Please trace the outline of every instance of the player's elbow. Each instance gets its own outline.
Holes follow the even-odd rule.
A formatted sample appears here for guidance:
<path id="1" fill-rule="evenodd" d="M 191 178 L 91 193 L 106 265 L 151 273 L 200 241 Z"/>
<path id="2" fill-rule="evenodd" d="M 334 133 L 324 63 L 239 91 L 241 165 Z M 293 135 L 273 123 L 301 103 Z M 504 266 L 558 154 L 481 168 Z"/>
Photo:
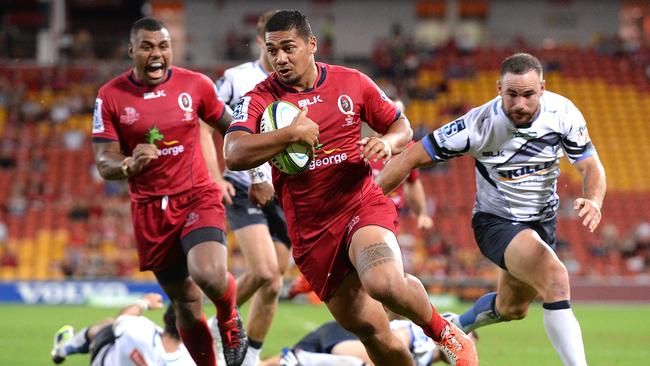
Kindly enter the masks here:
<path id="1" fill-rule="evenodd" d="M 235 142 L 226 140 L 224 143 L 224 161 L 227 168 L 232 171 L 238 171 L 250 169 L 246 161 L 245 157 L 243 153 L 238 147 L 239 144 Z"/>

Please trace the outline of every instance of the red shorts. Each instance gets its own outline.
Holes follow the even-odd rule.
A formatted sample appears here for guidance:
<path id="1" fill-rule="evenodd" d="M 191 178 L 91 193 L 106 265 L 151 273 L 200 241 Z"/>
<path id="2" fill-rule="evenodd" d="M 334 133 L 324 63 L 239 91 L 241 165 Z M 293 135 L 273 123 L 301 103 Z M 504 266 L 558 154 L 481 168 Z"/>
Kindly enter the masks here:
<path id="1" fill-rule="evenodd" d="M 165 270 L 178 263 L 186 261 L 186 255 L 183 249 L 182 240 L 198 229 L 209 228 L 214 228 L 222 234 L 225 228 L 225 210 L 221 200 L 221 194 L 216 184 L 211 186 L 194 189 L 176 195 L 160 197 L 154 200 L 143 202 L 131 202 L 131 209 L 133 225 L 141 271 L 150 270 L 157 272 Z M 218 240 L 217 236 L 209 239 Z"/>
<path id="2" fill-rule="evenodd" d="M 301 248 L 294 244 L 293 253 L 295 262 L 299 269 L 321 300 L 325 301 L 330 298 L 343 280 L 350 272 L 355 270 L 349 258 L 348 247 L 354 233 L 361 227 L 372 225 L 380 226 L 388 229 L 395 233 L 398 217 L 393 201 L 379 193 L 374 192 L 362 200 L 360 206 L 351 212 L 332 221 L 315 240 L 303 243 Z M 292 239 L 292 243 L 300 243 L 300 241 Z"/>

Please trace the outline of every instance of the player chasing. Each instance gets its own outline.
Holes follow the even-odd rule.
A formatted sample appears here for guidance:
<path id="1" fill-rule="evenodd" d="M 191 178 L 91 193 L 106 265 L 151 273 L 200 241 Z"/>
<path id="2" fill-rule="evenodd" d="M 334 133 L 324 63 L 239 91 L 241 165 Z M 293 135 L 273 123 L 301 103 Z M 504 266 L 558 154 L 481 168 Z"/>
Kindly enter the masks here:
<path id="1" fill-rule="evenodd" d="M 100 175 L 107 180 L 128 179 L 133 225 L 141 271 L 151 270 L 171 301 L 176 313 L 179 332 L 185 345 L 198 366 L 214 366 L 216 362 L 213 339 L 203 311 L 202 301 L 204 293 L 215 305 L 227 366 L 241 366 L 247 347 L 247 339 L 236 305 L 236 283 L 227 269 L 227 248 L 224 244 L 225 214 L 220 190 L 211 180 L 199 144 L 199 119 L 224 132 L 232 118 L 217 95 L 213 82 L 204 75 L 172 65 L 172 45 L 169 31 L 159 20 L 144 17 L 134 23 L 130 32 L 129 55 L 133 62 L 133 68 L 100 87 L 96 101 L 92 128 L 94 157 Z"/>
<path id="2" fill-rule="evenodd" d="M 125 307 L 120 311 L 115 319 L 108 319 L 83 328 L 75 334 L 73 326 L 67 325 L 60 328 L 54 336 L 54 344 L 51 354 L 53 362 L 57 364 L 64 362 L 67 356 L 78 354 L 90 354 L 90 366 L 159 365 L 174 366 L 191 366 L 195 365 L 189 353 L 181 341 L 180 335 L 176 327 L 176 316 L 173 308 L 169 305 L 163 316 L 164 328 L 161 328 L 142 314 L 149 309 L 163 309 L 162 295 L 151 293 L 144 296 L 135 303 Z"/>
<path id="3" fill-rule="evenodd" d="M 555 223 L 559 200 L 556 191 L 560 157 L 565 154 L 583 178 L 583 197 L 575 199 L 573 206 L 585 227 L 593 233 L 601 219 L 601 208 L 606 189 L 605 172 L 588 134 L 585 120 L 573 103 L 564 97 L 546 90 L 541 63 L 530 54 L 518 53 L 502 61 L 497 87 L 499 95 L 488 103 L 473 109 L 460 118 L 432 132 L 419 142 L 391 160 L 376 180 L 385 192 L 391 192 L 413 168 L 430 165 L 464 155 L 471 155 L 476 161 L 476 178 L 477 194 L 472 225 L 477 243 L 482 253 L 501 268 L 496 292 L 485 294 L 467 311 L 454 319 L 454 323 L 467 332 L 484 325 L 524 318 L 531 302 L 539 295 L 543 302 L 543 317 L 547 335 L 565 365 L 587 365 L 580 327 L 570 305 L 570 288 L 567 270 L 555 253 Z"/>
<path id="4" fill-rule="evenodd" d="M 226 211 L 228 223 L 234 234 L 235 239 L 246 261 L 246 272 L 237 278 L 237 305 L 240 306 L 252 298 L 248 314 L 247 331 L 249 346 L 242 366 L 257 366 L 263 342 L 269 331 L 277 305 L 282 283 L 282 277 L 288 266 L 290 254 L 290 240 L 288 236 L 285 217 L 277 201 L 271 180 L 271 167 L 267 162 L 249 171 L 233 171 L 226 169 L 220 182 L 226 203 Z M 259 59 L 226 69 L 223 77 L 217 81 L 217 94 L 232 110 L 244 94 L 254 88 L 256 84 L 267 78 L 272 69 L 267 57 L 264 41 L 264 27 L 267 21 L 277 11 L 268 11 L 258 18 L 256 42 L 260 50 Z M 213 177 L 221 177 L 218 167 L 214 143 L 211 137 L 213 129 L 206 124 L 202 124 L 207 130 L 202 130 L 202 148 Z"/>
<path id="5" fill-rule="evenodd" d="M 392 333 L 382 304 L 394 312 L 405 316 L 420 326 L 448 357 L 453 365 L 474 365 L 478 363 L 475 347 L 471 339 L 451 323 L 443 318 L 430 303 L 424 287 L 415 277 L 404 273 L 399 247 L 395 234 L 396 211 L 394 205 L 373 182 L 368 160 L 386 160 L 403 149 L 412 136 L 408 120 L 369 78 L 357 70 L 314 62 L 317 43 L 306 17 L 298 11 L 281 10 L 268 20 L 265 31 L 267 53 L 275 72 L 241 99 L 224 142 L 224 158 L 230 170 L 246 170 L 266 162 L 295 141 L 318 148 L 316 159 L 328 159 L 333 164 L 315 164 L 302 174 L 290 176 L 273 169 L 273 181 L 275 190 L 286 216 L 295 261 L 299 269 L 339 323 L 359 338 L 375 365 L 413 365 L 413 360 L 404 344 Z M 263 134 L 259 133 L 261 116 L 265 108 L 275 100 L 284 100 L 299 106 L 310 104 L 309 110 L 303 109 L 290 126 Z M 360 138 L 360 120 L 368 122 L 382 137 Z"/>

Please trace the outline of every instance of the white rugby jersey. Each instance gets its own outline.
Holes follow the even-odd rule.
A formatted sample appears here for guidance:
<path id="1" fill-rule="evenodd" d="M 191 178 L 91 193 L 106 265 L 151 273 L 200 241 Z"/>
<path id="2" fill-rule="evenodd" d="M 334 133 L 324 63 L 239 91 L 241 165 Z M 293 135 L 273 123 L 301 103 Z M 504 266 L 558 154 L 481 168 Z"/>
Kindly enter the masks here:
<path id="1" fill-rule="evenodd" d="M 231 110 L 234 110 L 236 105 L 242 96 L 251 90 L 260 82 L 267 78 L 268 75 L 259 63 L 259 61 L 252 61 L 227 69 L 224 74 L 216 83 L 218 95 Z M 231 171 L 227 169 L 224 171 L 224 175 L 240 183 L 246 187 L 249 187 L 251 182 L 251 175 L 256 174 L 259 180 L 272 181 L 271 168 L 268 162 L 267 162 L 257 168 L 247 171 Z"/>
<path id="2" fill-rule="evenodd" d="M 432 339 L 425 335 L 422 328 L 407 320 L 392 320 L 390 323 L 391 330 L 405 329 L 409 334 L 409 350 L 415 362 L 416 366 L 429 366 L 433 358 L 437 353 L 438 351 L 436 346 Z"/>
<path id="3" fill-rule="evenodd" d="M 111 366 L 126 366 L 130 365 L 137 366 L 141 365 L 158 366 L 193 366 L 195 364 L 185 346 L 181 344 L 180 348 L 175 352 L 171 353 L 167 353 L 163 346 L 161 337 L 163 330 L 149 319 L 143 316 L 122 315 L 115 320 L 113 327 L 116 338 L 115 343 L 107 353 L 104 361 L 104 365 Z"/>
<path id="4" fill-rule="evenodd" d="M 559 198 L 556 192 L 557 179 L 560 173 L 559 158 L 565 153 L 572 164 L 596 153 L 589 137 L 584 117 L 569 99 L 546 90 L 540 98 L 540 112 L 534 121 L 527 128 L 517 128 L 505 115 L 500 96 L 481 106 L 473 109 L 460 118 L 441 127 L 425 137 L 422 143 L 433 161 L 445 161 L 463 155 L 474 156 L 476 168 L 476 187 L 477 191 L 474 212 L 484 212 L 515 221 L 546 221 L 553 218 L 559 205 Z"/>

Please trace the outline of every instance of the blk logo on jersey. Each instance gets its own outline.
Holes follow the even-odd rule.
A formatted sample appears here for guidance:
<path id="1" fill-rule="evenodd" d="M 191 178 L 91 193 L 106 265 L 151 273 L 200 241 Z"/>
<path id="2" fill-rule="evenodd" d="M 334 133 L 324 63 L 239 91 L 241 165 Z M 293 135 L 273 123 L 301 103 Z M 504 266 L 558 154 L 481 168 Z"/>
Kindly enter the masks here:
<path id="1" fill-rule="evenodd" d="M 178 97 L 178 102 L 179 106 L 184 113 L 184 116 L 183 121 L 191 121 L 195 118 L 193 118 L 192 100 L 191 95 L 186 92 L 182 92 Z"/>
<path id="2" fill-rule="evenodd" d="M 323 103 L 323 100 L 322 100 L 320 95 L 318 95 L 311 98 L 298 101 L 298 105 L 300 108 L 304 108 L 306 106 L 314 105 L 318 103 Z"/>
<path id="3" fill-rule="evenodd" d="M 159 91 L 152 92 L 148 92 L 143 94 L 143 98 L 146 100 L 153 99 L 161 97 L 165 97 L 166 95 L 164 90 L 157 90 Z"/>
<path id="4" fill-rule="evenodd" d="M 136 109 L 132 107 L 125 107 L 124 110 L 124 114 L 120 115 L 120 123 L 127 125 L 131 125 L 140 119 L 140 116 Z"/>

